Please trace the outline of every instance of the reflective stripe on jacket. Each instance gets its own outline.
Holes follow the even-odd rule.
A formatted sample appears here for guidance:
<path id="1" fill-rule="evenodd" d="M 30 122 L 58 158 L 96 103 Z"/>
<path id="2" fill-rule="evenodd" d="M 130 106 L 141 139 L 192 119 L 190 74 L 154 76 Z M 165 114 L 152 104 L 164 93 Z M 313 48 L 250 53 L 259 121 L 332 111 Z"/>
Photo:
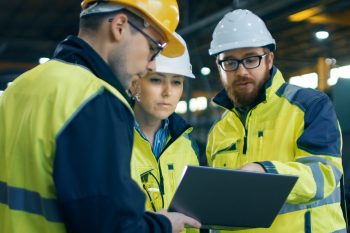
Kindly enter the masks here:
<path id="1" fill-rule="evenodd" d="M 82 108 L 85 104 L 98 95 L 105 89 L 112 93 L 132 111 L 124 97 L 114 88 L 105 82 L 95 77 L 91 72 L 81 67 L 54 60 L 52 60 L 22 75 L 12 84 L 16 91 L 8 90 L 2 98 L 0 104 L 0 118 L 1 122 L 0 139 L 1 143 L 0 156 L 0 229 L 4 229 L 4 232 L 24 232 L 28 233 L 41 232 L 65 232 L 62 215 L 58 206 L 53 178 L 56 143 L 55 139 Z M 65 79 L 69 79 L 71 86 L 67 87 Z M 36 87 L 30 84 L 33 82 L 38 83 Z"/>
<path id="2" fill-rule="evenodd" d="M 25 73 L 15 80 L 11 88 L 7 89 L 0 101 L 0 232 L 13 233 L 27 233 L 48 232 L 52 233 L 79 232 L 89 233 L 94 232 L 170 232 L 172 227 L 166 217 L 144 211 L 144 195 L 132 180 L 130 172 L 130 163 L 133 141 L 133 111 L 123 95 L 113 86 L 104 81 L 110 79 L 115 82 L 116 78 L 105 62 L 85 42 L 75 37 L 70 37 L 62 43 L 67 45 L 66 49 L 61 50 L 72 62 L 52 60 Z"/>
<path id="3" fill-rule="evenodd" d="M 52 60 L 24 74 L 13 83 L 16 91 L 8 90 L 1 100 L 1 125 L 6 127 L 0 131 L 2 145 L 0 151 L 0 210 L 1 216 L 0 220 L 1 230 L 5 225 L 5 232 L 22 232 L 30 233 L 39 231 L 46 232 L 65 232 L 62 216 L 57 204 L 55 188 L 52 176 L 55 146 L 55 139 L 61 131 L 85 103 L 100 93 L 105 87 L 119 99 L 127 104 L 126 100 L 110 85 L 95 77 L 91 72 L 83 68 Z M 77 78 L 70 80 L 70 89 L 65 84 L 64 77 L 69 78 L 73 76 Z M 22 109 L 22 114 L 13 115 L 16 109 Z M 31 86 L 31 82 L 36 82 L 39 86 L 35 88 Z M 79 93 L 74 96 L 66 93 Z M 77 87 L 85 92 L 78 92 Z M 56 71 L 61 75 L 55 75 Z M 5 172 L 10 170 L 14 172 Z M 46 78 L 51 75 L 50 79 Z"/>
<path id="4" fill-rule="evenodd" d="M 224 91 L 213 100 L 227 110 L 221 119 L 215 123 L 209 134 L 206 152 L 209 165 L 215 167 L 221 167 L 237 169 L 250 162 L 259 162 L 267 172 L 272 173 L 295 175 L 299 177 L 298 181 L 271 227 L 267 229 L 252 229 L 241 232 L 288 232 L 292 233 L 301 232 L 345 232 L 345 224 L 340 204 L 340 197 L 339 182 L 343 172 L 341 162 L 341 133 L 333 107 L 329 99 L 324 93 L 311 89 L 305 89 L 285 83 L 281 73 L 274 66 L 270 80 L 265 85 L 265 96 L 263 100 L 249 111 L 245 122 L 241 122 L 238 112 L 228 98 Z"/>

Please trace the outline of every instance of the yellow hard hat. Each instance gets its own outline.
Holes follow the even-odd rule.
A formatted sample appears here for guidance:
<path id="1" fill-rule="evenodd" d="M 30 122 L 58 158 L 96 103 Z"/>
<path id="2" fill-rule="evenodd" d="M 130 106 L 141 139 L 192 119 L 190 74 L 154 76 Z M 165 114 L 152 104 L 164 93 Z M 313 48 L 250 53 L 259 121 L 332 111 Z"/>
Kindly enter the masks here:
<path id="1" fill-rule="evenodd" d="M 102 1 L 94 0 L 83 0 L 81 4 L 83 11 L 90 3 L 101 2 L 107 2 L 125 5 L 126 8 L 131 7 L 129 8 L 134 9 L 142 14 L 146 17 L 147 22 L 156 27 L 157 27 L 164 36 L 167 44 L 165 48 L 163 49 L 162 54 L 168 57 L 175 57 L 179 56 L 183 54 L 185 49 L 184 46 L 179 39 L 175 37 L 173 33 L 178 25 L 179 21 L 179 12 L 178 5 L 176 0 L 106 0 Z"/>

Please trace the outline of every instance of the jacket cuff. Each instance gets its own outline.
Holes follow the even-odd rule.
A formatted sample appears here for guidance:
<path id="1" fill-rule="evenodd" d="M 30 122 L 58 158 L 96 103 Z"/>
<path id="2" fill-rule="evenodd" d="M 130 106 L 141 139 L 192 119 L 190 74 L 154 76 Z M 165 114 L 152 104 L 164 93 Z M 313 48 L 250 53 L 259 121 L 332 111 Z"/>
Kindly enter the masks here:
<path id="1" fill-rule="evenodd" d="M 264 168 L 265 172 L 274 174 L 278 174 L 278 172 L 275 166 L 272 162 L 268 161 L 263 161 L 259 162 L 254 162 L 258 164 L 259 164 Z"/>

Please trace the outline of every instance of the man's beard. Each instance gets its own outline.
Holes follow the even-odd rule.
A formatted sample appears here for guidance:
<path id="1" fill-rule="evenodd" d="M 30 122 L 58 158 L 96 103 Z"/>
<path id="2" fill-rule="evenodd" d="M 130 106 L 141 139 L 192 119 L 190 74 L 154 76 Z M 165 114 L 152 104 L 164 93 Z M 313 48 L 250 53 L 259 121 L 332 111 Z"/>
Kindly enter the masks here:
<path id="1" fill-rule="evenodd" d="M 231 84 L 232 85 L 226 87 L 226 91 L 229 97 L 233 102 L 235 106 L 241 107 L 245 107 L 253 105 L 257 100 L 258 99 L 264 85 L 268 79 L 269 77 L 269 72 L 268 68 L 265 74 L 264 79 L 259 82 L 255 80 L 249 79 L 250 85 L 254 85 L 254 89 L 250 92 L 246 92 L 241 90 L 237 88 L 237 83 L 241 80 L 237 80 Z M 246 80 L 246 77 L 241 79 Z"/>
<path id="2" fill-rule="evenodd" d="M 258 97 L 260 88 L 259 89 L 256 85 L 256 83 L 254 83 L 255 87 L 253 91 L 249 93 L 241 92 L 237 90 L 232 87 L 230 87 L 226 90 L 230 99 L 234 102 L 235 106 L 242 107 L 244 107 L 252 105 Z"/>

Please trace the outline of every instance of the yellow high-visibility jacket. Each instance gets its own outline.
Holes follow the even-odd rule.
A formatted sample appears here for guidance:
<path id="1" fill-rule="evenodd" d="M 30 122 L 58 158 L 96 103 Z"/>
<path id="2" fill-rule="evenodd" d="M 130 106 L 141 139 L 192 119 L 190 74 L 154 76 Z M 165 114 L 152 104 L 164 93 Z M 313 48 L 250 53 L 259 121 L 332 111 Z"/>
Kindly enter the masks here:
<path id="1" fill-rule="evenodd" d="M 172 114 L 169 118 L 169 126 L 170 136 L 164 149 L 159 157 L 158 162 L 152 151 L 150 143 L 140 135 L 140 134 L 135 128 L 134 133 L 134 144 L 131 162 L 131 171 L 132 177 L 144 192 L 146 196 L 146 201 L 145 206 L 148 211 L 157 211 L 163 208 L 167 209 L 170 203 L 182 176 L 184 168 L 188 165 L 199 165 L 198 154 L 198 148 L 190 134 L 193 128 L 188 125 L 181 117 L 176 114 Z"/>
<path id="2" fill-rule="evenodd" d="M 105 88 L 128 106 L 127 102 L 118 91 L 103 81 L 97 78 L 90 72 L 84 68 L 53 60 L 37 67 L 16 80 L 3 97 L 0 104 L 0 116 L 2 129 L 0 133 L 1 145 L 0 154 L 0 197 L 4 198 L 3 192 L 7 192 L 6 200 L 0 201 L 0 229 L 6 228 L 5 232 L 23 232 L 32 233 L 40 231 L 45 232 L 66 232 L 63 219 L 57 199 L 56 190 L 53 178 L 55 170 L 54 164 L 57 146 L 56 140 L 69 123 L 80 110 L 89 100 L 103 93 Z M 61 73 L 68 73 L 76 78 L 70 81 L 72 90 L 67 89 L 66 80 L 72 76 L 65 76 Z M 43 86 L 29 89 L 31 81 Z M 75 95 L 71 93 L 85 93 L 80 95 Z M 39 75 L 45 72 L 45 76 Z M 57 95 L 62 95 L 59 99 Z"/>
<path id="3" fill-rule="evenodd" d="M 87 43 L 76 37 L 70 36 L 58 46 L 58 52 L 53 60 L 38 66 L 18 77 L 10 87 L 5 91 L 0 100 L 0 233 L 59 233 L 72 232 L 76 233 L 145 232 L 171 232 L 170 220 L 163 216 L 144 211 L 144 194 L 131 178 L 130 165 L 133 143 L 133 130 L 134 122 L 133 111 L 127 101 L 126 93 L 111 70 L 104 61 Z"/>
<path id="4" fill-rule="evenodd" d="M 340 128 L 332 105 L 329 99 L 324 93 L 311 89 L 302 88 L 285 83 L 280 71 L 273 67 L 270 78 L 265 85 L 265 91 L 261 101 L 248 112 L 245 122 L 240 121 L 240 114 L 229 99 L 224 91 L 215 97 L 214 102 L 227 110 L 221 119 L 215 123 L 209 134 L 206 152 L 209 165 L 215 167 L 237 169 L 248 163 L 257 162 L 269 173 L 295 175 L 299 178 L 271 227 L 267 229 L 247 229 L 239 232 L 257 232 L 292 233 L 311 232 L 315 233 L 346 232 L 344 220 L 340 204 L 340 180 L 343 172 L 341 162 L 341 149 L 342 145 Z"/>

